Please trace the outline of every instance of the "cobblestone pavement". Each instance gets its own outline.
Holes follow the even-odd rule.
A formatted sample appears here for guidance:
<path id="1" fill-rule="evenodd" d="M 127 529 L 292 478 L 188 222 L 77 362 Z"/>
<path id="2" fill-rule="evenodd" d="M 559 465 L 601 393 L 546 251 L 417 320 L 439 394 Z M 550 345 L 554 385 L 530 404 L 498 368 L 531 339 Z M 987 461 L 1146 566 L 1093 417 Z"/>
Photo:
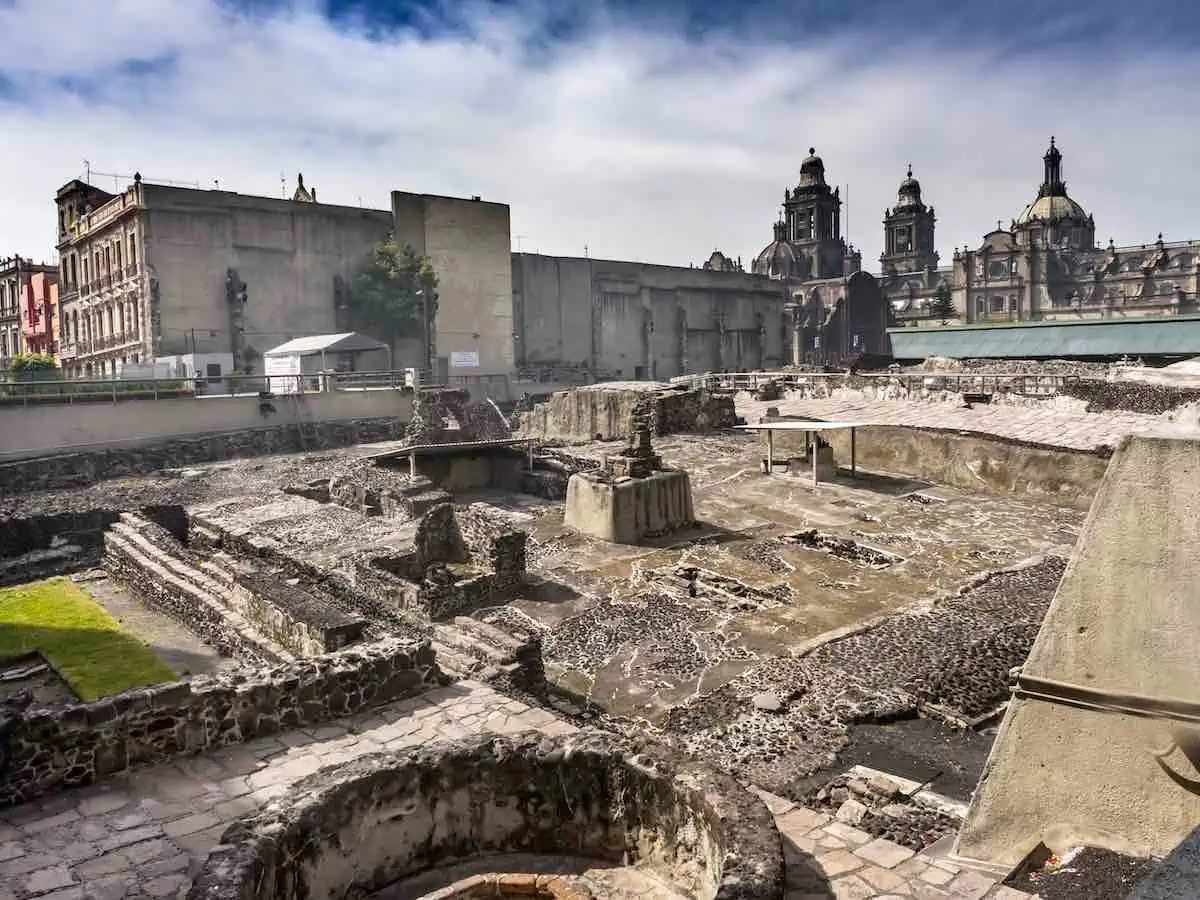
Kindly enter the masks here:
<path id="1" fill-rule="evenodd" d="M 373 714 L 312 729 L 296 731 L 168 764 L 135 770 L 132 774 L 0 812 L 0 900 L 84 900 L 183 897 L 194 875 L 228 823 L 285 791 L 289 785 L 322 767 L 376 751 L 465 736 L 485 730 L 506 734 L 533 728 L 555 735 L 575 729 L 551 713 L 508 698 L 481 684 L 463 682 L 376 710 Z M 895 897 L 1013 900 L 1027 895 L 993 887 L 993 882 L 940 861 L 933 861 L 777 797 L 763 794 L 779 823 L 788 853 L 789 900 Z"/>
<path id="2" fill-rule="evenodd" d="M 981 405 L 968 409 L 948 403 L 851 399 L 808 399 L 788 398 L 778 401 L 758 401 L 738 396 L 738 412 L 750 423 L 757 422 L 769 407 L 776 407 L 782 415 L 812 416 L 828 421 L 843 419 L 882 425 L 895 425 L 978 432 L 1034 444 L 1088 451 L 1104 446 L 1116 446 L 1122 437 L 1131 434 L 1171 435 L 1179 429 L 1155 416 L 1121 411 L 1098 413 L 1075 412 L 1044 407 Z"/>
<path id="3" fill-rule="evenodd" d="M 760 795 L 774 814 L 783 839 L 787 868 L 787 900 L 853 900 L 913 898 L 917 900 L 1025 900 L 1032 895 L 996 884 L 992 879 L 948 861 L 934 847 L 921 854 L 886 840 L 873 838 L 859 829 L 760 790 Z"/>

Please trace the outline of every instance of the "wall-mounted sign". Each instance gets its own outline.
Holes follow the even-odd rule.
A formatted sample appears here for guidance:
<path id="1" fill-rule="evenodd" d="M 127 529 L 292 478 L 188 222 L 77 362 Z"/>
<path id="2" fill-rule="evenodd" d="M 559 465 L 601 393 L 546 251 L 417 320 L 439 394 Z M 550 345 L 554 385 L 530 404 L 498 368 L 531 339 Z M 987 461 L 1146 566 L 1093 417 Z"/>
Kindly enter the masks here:
<path id="1" fill-rule="evenodd" d="M 451 368 L 457 369 L 468 368 L 479 368 L 479 355 L 478 351 L 452 351 L 450 354 L 450 362 Z"/>

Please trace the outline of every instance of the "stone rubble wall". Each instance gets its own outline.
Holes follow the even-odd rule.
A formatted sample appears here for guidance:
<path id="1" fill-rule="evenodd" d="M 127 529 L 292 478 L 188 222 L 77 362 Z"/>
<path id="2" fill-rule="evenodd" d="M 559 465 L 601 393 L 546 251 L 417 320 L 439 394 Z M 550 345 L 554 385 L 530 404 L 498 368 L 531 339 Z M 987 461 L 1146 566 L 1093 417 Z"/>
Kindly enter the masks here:
<path id="1" fill-rule="evenodd" d="M 363 757 L 307 777 L 262 811 L 229 826 L 191 887 L 187 900 L 299 900 L 310 897 L 366 896 L 408 876 L 471 858 L 501 853 L 566 854 L 645 868 L 674 884 L 684 895 L 722 900 L 781 900 L 784 894 L 784 861 L 781 837 L 764 803 L 730 776 L 657 747 L 640 747 L 605 732 L 588 731 L 553 738 L 534 731 L 503 737 L 490 734 Z"/>
<path id="2" fill-rule="evenodd" d="M 21 584 L 82 570 L 99 564 L 102 558 L 104 529 L 119 517 L 117 511 L 99 509 L 88 512 L 0 519 L 0 586 Z"/>
<path id="3" fill-rule="evenodd" d="M 0 496 L 34 491 L 79 487 L 103 480 L 222 460 L 274 454 L 305 452 L 397 439 L 404 435 L 405 424 L 393 417 L 341 422 L 328 422 L 273 426 L 190 439 L 173 440 L 148 446 L 48 456 L 0 464 Z"/>
<path id="4" fill-rule="evenodd" d="M 63 707 L 17 711 L 0 706 L 0 807 L 18 805 L 59 790 L 92 783 L 144 763 L 155 763 L 318 724 L 417 694 L 441 682 L 429 641 L 388 639 L 327 655 L 260 670 L 237 670 L 128 692 L 102 700 Z"/>
<path id="5" fill-rule="evenodd" d="M 472 504 L 455 510 L 455 519 L 466 547 L 476 565 L 495 574 L 492 589 L 494 603 L 507 602 L 524 583 L 527 564 L 526 552 L 528 537 L 527 533 L 488 513 L 485 504 Z"/>
<path id="6" fill-rule="evenodd" d="M 17 517 L 0 520 L 0 559 L 7 559 L 50 548 L 56 539 L 99 550 L 103 547 L 103 531 L 119 519 L 119 511 L 104 509 L 92 509 L 85 512 L 71 512 L 53 515 Z M 4 489 L 0 486 L 0 495 L 4 495 Z"/>
<path id="7" fill-rule="evenodd" d="M 233 571 L 229 598 L 232 606 L 249 620 L 261 632 L 298 656 L 315 656 L 342 649 L 360 639 L 367 623 L 362 617 L 347 614 L 332 603 L 278 577 Z"/>
<path id="8" fill-rule="evenodd" d="M 451 502 L 452 498 L 448 492 L 434 487 L 428 479 L 420 476 L 410 480 L 406 486 L 396 487 L 395 473 L 389 472 L 384 476 L 371 460 L 352 465 L 348 470 L 333 475 L 326 484 L 291 488 L 290 492 L 323 502 L 329 502 L 360 512 L 364 515 L 409 521 L 418 519 L 438 503 Z"/>
<path id="9" fill-rule="evenodd" d="M 732 395 L 715 394 L 699 389 L 656 389 L 653 385 L 633 386 L 620 383 L 611 386 L 599 385 L 556 393 L 547 401 L 517 416 L 517 431 L 522 436 L 578 443 L 629 438 L 639 424 L 649 425 L 652 434 L 660 435 L 718 430 L 732 427 L 736 421 Z"/>
<path id="10" fill-rule="evenodd" d="M 342 609 L 360 613 L 372 622 L 383 623 L 391 630 L 406 634 L 416 633 L 420 627 L 419 615 L 408 611 L 417 609 L 418 584 L 408 576 L 412 567 L 403 556 L 381 559 L 369 553 L 347 559 L 334 571 L 312 564 L 299 555 L 289 555 L 274 544 L 259 540 L 253 532 L 242 534 L 228 529 L 215 518 L 195 513 L 192 517 L 192 533 L 198 537 L 204 533 L 206 545 L 250 561 L 257 561 L 288 572 L 308 583 L 319 584 L 323 592 L 332 597 Z"/>
<path id="11" fill-rule="evenodd" d="M 1200 389 L 1132 381 L 1113 381 L 1094 379 L 1082 379 L 1063 386 L 1062 393 L 1085 402 L 1087 412 L 1126 411 L 1157 415 L 1200 401 Z"/>

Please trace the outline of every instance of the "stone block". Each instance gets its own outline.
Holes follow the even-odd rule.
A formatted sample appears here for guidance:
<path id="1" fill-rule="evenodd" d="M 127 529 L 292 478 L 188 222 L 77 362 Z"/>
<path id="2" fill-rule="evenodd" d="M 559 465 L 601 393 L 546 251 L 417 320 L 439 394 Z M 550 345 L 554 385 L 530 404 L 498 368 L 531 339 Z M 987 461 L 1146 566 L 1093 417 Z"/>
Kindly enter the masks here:
<path id="1" fill-rule="evenodd" d="M 663 533 L 691 523 L 694 519 L 690 481 L 685 471 L 661 471 L 641 479 L 610 481 L 590 473 L 572 475 L 568 483 L 564 524 L 577 531 L 612 543 L 635 544 L 646 536 Z"/>

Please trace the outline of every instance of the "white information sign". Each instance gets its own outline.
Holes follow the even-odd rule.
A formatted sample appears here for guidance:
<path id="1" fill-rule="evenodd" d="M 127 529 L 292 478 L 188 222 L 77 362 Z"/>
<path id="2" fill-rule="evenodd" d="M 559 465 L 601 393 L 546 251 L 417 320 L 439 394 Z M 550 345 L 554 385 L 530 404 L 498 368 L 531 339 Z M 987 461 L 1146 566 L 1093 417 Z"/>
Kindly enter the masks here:
<path id="1" fill-rule="evenodd" d="M 479 355 L 478 351 L 452 351 L 450 355 L 450 362 L 451 368 L 457 369 L 468 368 L 479 368 Z"/>
<path id="2" fill-rule="evenodd" d="M 268 377 L 268 389 L 275 394 L 284 394 L 297 393 L 299 389 L 299 376 L 301 372 L 301 358 L 297 355 L 288 355 L 284 356 L 264 356 L 264 372 Z"/>

